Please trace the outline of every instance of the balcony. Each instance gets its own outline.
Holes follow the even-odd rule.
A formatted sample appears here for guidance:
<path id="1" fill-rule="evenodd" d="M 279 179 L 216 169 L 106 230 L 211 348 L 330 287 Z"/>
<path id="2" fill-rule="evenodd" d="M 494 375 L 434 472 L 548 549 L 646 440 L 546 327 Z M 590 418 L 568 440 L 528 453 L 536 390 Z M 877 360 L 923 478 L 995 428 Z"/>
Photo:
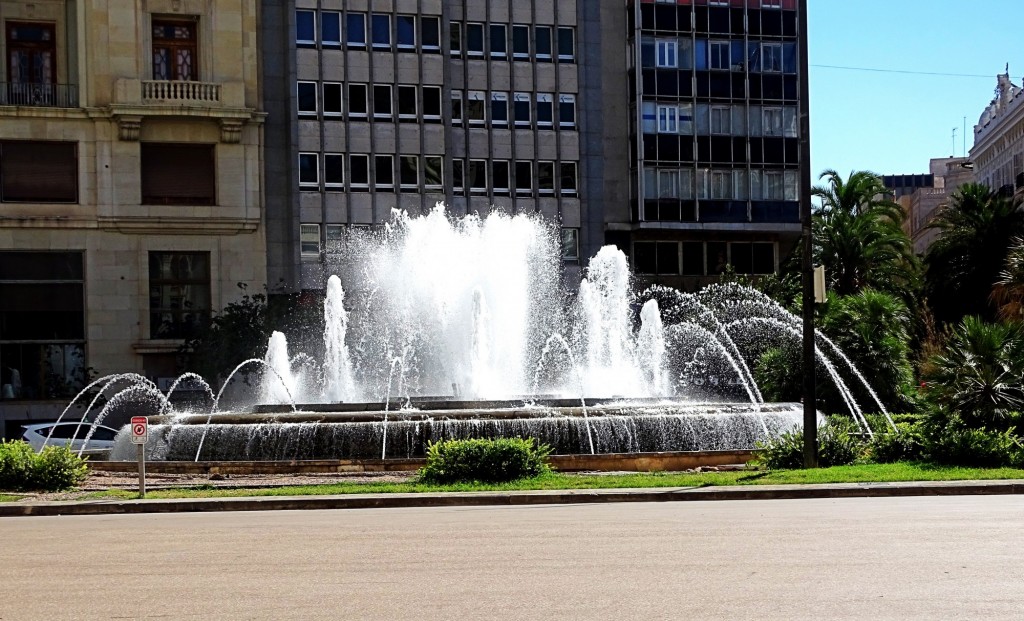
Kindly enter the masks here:
<path id="1" fill-rule="evenodd" d="M 158 117 L 176 117 L 205 118 L 219 123 L 221 127 L 221 141 L 228 143 L 237 143 L 240 139 L 242 126 L 252 121 L 261 122 L 263 115 L 247 105 L 244 82 L 209 82 L 166 80 L 144 80 L 124 78 L 115 80 L 114 97 L 108 108 L 110 114 L 118 123 L 121 140 L 138 140 L 143 119 Z"/>
<path id="2" fill-rule="evenodd" d="M 141 98 L 144 103 L 217 105 L 221 104 L 221 87 L 219 83 L 185 81 L 146 80 L 141 82 Z"/>
<path id="3" fill-rule="evenodd" d="M 78 108 L 78 85 L 45 83 L 18 83 L 0 82 L 0 106 L 12 106 L 58 108 Z"/>

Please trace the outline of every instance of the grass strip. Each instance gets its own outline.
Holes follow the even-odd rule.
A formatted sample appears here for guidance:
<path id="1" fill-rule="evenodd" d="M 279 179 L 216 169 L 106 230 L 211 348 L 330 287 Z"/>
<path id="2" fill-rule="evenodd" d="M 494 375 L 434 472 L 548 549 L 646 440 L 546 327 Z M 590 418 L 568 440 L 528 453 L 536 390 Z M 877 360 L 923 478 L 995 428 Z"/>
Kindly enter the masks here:
<path id="1" fill-rule="evenodd" d="M 149 491 L 146 498 L 198 498 L 399 493 L 547 490 L 687 487 L 755 485 L 922 481 L 1024 479 L 1024 470 L 1008 468 L 991 469 L 950 467 L 913 463 L 895 463 L 846 466 L 809 470 L 709 472 L 701 473 L 636 473 L 605 475 L 553 473 L 503 484 L 466 483 L 446 485 L 430 485 L 416 482 L 402 483 L 339 483 L 316 485 L 286 486 L 261 489 L 199 486 Z M 135 499 L 138 493 L 127 490 L 109 490 L 81 495 L 77 500 L 118 499 Z"/>

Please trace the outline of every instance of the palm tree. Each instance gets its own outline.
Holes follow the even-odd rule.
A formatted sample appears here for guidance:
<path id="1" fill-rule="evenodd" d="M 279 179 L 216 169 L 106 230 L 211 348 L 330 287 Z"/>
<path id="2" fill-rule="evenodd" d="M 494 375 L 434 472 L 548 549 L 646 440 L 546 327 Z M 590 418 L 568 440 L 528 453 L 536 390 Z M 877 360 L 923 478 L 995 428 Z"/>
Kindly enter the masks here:
<path id="1" fill-rule="evenodd" d="M 999 319 L 1006 321 L 1024 321 L 1024 238 L 1017 238 L 1013 242 L 1006 259 L 1005 267 L 992 293 L 992 300 L 997 306 Z"/>
<path id="2" fill-rule="evenodd" d="M 990 297 L 1005 265 L 1009 247 L 1015 238 L 1024 235 L 1024 212 L 1018 209 L 1017 203 L 981 184 L 964 184 L 953 196 L 950 204 L 940 211 L 928 227 L 940 230 L 940 236 L 930 247 L 925 258 L 927 291 L 937 319 L 944 322 L 956 322 L 966 315 L 978 315 L 990 320 L 995 317 L 995 305 L 990 302 Z"/>
<path id="3" fill-rule="evenodd" d="M 876 174 L 866 171 L 852 172 L 845 182 L 835 170 L 827 170 L 818 178 L 827 180 L 827 184 L 813 188 L 812 194 L 821 200 L 813 215 L 814 258 L 817 264 L 825 266 L 831 290 L 841 295 L 854 294 L 867 287 L 893 293 L 905 298 L 911 296 L 916 284 L 919 268 L 909 239 L 901 227 L 905 215 L 900 206 L 891 200 L 891 193 Z"/>

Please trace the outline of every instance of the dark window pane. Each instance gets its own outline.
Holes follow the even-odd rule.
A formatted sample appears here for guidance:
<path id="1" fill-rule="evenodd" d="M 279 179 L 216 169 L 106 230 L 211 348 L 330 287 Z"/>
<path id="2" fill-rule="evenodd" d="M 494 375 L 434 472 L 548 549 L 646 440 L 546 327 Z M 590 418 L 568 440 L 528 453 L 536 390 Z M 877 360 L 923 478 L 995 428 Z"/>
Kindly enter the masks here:
<path id="1" fill-rule="evenodd" d="M 574 28 L 558 28 L 558 47 L 559 59 L 563 61 L 573 61 L 575 57 L 575 51 Z"/>
<path id="2" fill-rule="evenodd" d="M 17 280 L 80 280 L 84 279 L 83 256 L 81 252 L 40 252 L 18 251 L 0 251 L 0 281 Z"/>
<path id="3" fill-rule="evenodd" d="M 495 190 L 507 190 L 509 187 L 509 165 L 507 161 L 494 161 L 492 164 L 492 184 Z"/>
<path id="4" fill-rule="evenodd" d="M 550 126 L 553 122 L 553 103 L 550 101 L 538 101 L 537 106 L 537 120 L 539 124 Z"/>
<path id="5" fill-rule="evenodd" d="M 539 190 L 549 192 L 554 190 L 554 162 L 538 162 L 538 173 L 537 186 Z"/>
<path id="6" fill-rule="evenodd" d="M 393 186 L 394 182 L 393 160 L 391 156 L 375 156 L 375 182 L 378 187 L 385 186 Z"/>
<path id="7" fill-rule="evenodd" d="M 757 274 L 769 274 L 774 273 L 775 267 L 774 244 L 770 243 L 754 243 L 752 254 L 752 273 Z"/>
<path id="8" fill-rule="evenodd" d="M 467 52 L 475 54 L 483 54 L 484 50 L 484 24 L 472 23 L 466 25 L 467 33 Z"/>
<path id="9" fill-rule="evenodd" d="M 316 186 L 319 182 L 318 173 L 317 154 L 311 153 L 299 153 L 299 180 L 300 186 Z"/>
<path id="10" fill-rule="evenodd" d="M 334 186 L 339 186 L 343 184 L 344 180 L 344 156 L 339 154 L 324 154 L 324 179 L 325 185 Z"/>
<path id="11" fill-rule="evenodd" d="M 428 156 L 424 158 L 424 182 L 427 187 L 439 187 L 443 185 L 443 158 L 436 156 Z"/>
<path id="12" fill-rule="evenodd" d="M 78 164 L 76 142 L 47 142 L 5 141 L 0 143 L 0 196 L 4 202 L 77 202 Z"/>
<path id="13" fill-rule="evenodd" d="M 355 115 L 367 115 L 367 87 L 363 84 L 350 84 L 348 88 L 349 94 L 349 113 Z"/>
<path id="14" fill-rule="evenodd" d="M 423 113 L 425 117 L 441 117 L 441 92 L 440 88 L 434 87 L 423 87 Z"/>
<path id="15" fill-rule="evenodd" d="M 635 242 L 633 245 L 634 270 L 639 274 L 657 274 L 657 263 L 656 242 Z"/>
<path id="16" fill-rule="evenodd" d="M 491 121 L 496 124 L 507 124 L 508 120 L 508 103 L 507 99 L 496 99 L 492 98 L 491 106 L 492 110 Z"/>
<path id="17" fill-rule="evenodd" d="M 505 56 L 507 52 L 507 43 L 506 39 L 507 33 L 504 25 L 490 25 L 490 51 L 492 55 L 501 56 Z"/>
<path id="18" fill-rule="evenodd" d="M 340 114 L 342 111 L 342 105 L 341 84 L 333 83 L 325 83 L 323 86 L 323 110 L 325 114 Z"/>
<path id="19" fill-rule="evenodd" d="M 298 107 L 299 114 L 315 114 L 317 111 L 317 85 L 313 82 L 299 82 L 297 87 Z"/>
<path id="20" fill-rule="evenodd" d="M 700 276 L 704 275 L 704 246 L 703 242 L 683 242 L 683 275 L 694 276 Z"/>
<path id="21" fill-rule="evenodd" d="M 529 27 L 524 25 L 514 25 L 512 30 L 513 40 L 513 49 L 514 55 L 524 57 L 528 56 L 530 51 L 529 38 Z"/>
<path id="22" fill-rule="evenodd" d="M 733 243 L 731 246 L 731 255 L 730 262 L 736 273 L 743 274 L 748 274 L 752 273 L 752 247 L 750 243 Z"/>
<path id="23" fill-rule="evenodd" d="M 150 315 L 150 338 L 189 338 L 207 321 L 210 311 L 210 283 L 209 252 L 149 252 Z"/>
<path id="24" fill-rule="evenodd" d="M 364 155 L 350 155 L 350 169 L 351 183 L 354 185 L 368 185 L 369 181 L 368 162 L 368 156 Z"/>
<path id="25" fill-rule="evenodd" d="M 487 163 L 483 160 L 470 160 L 469 165 L 469 181 L 471 190 L 476 191 L 486 191 L 487 187 Z"/>
<path id="26" fill-rule="evenodd" d="M 727 244 L 724 242 L 708 242 L 706 245 L 706 265 L 708 275 L 719 275 L 724 271 L 728 263 L 727 250 Z"/>
<path id="27" fill-rule="evenodd" d="M 82 283 L 24 283 L 0 281 L 0 340 L 35 340 L 84 339 L 84 299 Z M 5 253 L 0 253 L 1 260 Z"/>
<path id="28" fill-rule="evenodd" d="M 451 54 L 461 54 L 462 50 L 462 32 L 461 25 L 457 23 L 452 23 L 450 25 L 449 40 Z"/>
<path id="29" fill-rule="evenodd" d="M 400 158 L 400 182 L 402 186 L 417 186 L 419 182 L 419 162 L 418 157 L 412 156 L 404 156 Z"/>
<path id="30" fill-rule="evenodd" d="M 215 145 L 156 143 L 141 143 L 140 149 L 141 159 L 140 171 L 143 204 L 212 205 L 216 203 L 215 180 Z"/>
<path id="31" fill-rule="evenodd" d="M 519 125 L 528 125 L 530 121 L 530 100 L 521 100 L 517 99 L 514 103 L 515 122 Z"/>
<path id="32" fill-rule="evenodd" d="M 321 12 L 321 40 L 323 44 L 340 44 L 341 36 L 340 13 L 336 12 Z"/>
<path id="33" fill-rule="evenodd" d="M 372 14 L 372 41 L 374 46 L 387 47 L 391 46 L 391 33 L 390 16 L 382 14 Z"/>
<path id="34" fill-rule="evenodd" d="M 416 108 L 417 100 L 416 87 L 412 86 L 398 86 L 398 111 L 400 116 L 415 118 L 417 112 Z"/>
<path id="35" fill-rule="evenodd" d="M 349 45 L 358 46 L 362 47 L 366 45 L 366 14 L 349 12 L 347 15 L 346 30 L 346 40 Z"/>
<path id="36" fill-rule="evenodd" d="M 564 193 L 576 193 L 578 184 L 577 179 L 577 166 L 575 162 L 561 163 L 561 191 Z"/>
<path id="37" fill-rule="evenodd" d="M 547 26 L 537 26 L 535 29 L 535 45 L 536 53 L 538 58 L 550 59 L 552 52 L 552 37 L 551 28 Z"/>
<path id="38" fill-rule="evenodd" d="M 311 43 L 315 42 L 315 13 L 311 11 L 300 10 L 296 12 L 296 41 L 299 43 Z"/>
<path id="39" fill-rule="evenodd" d="M 440 29 L 439 18 L 433 17 L 421 17 L 421 44 L 424 49 L 439 49 L 440 45 Z"/>
<path id="40" fill-rule="evenodd" d="M 678 246 L 677 242 L 658 242 L 656 247 L 657 257 L 657 273 L 662 274 L 670 274 L 674 275 L 679 273 Z"/>
<path id="41" fill-rule="evenodd" d="M 391 87 L 387 85 L 376 85 L 373 87 L 374 101 L 374 115 L 390 116 L 392 113 Z"/>
<path id="42" fill-rule="evenodd" d="M 416 42 L 415 39 L 415 17 L 407 15 L 399 15 L 397 18 L 397 42 L 399 47 L 414 47 Z"/>
<path id="43" fill-rule="evenodd" d="M 516 186 L 517 190 L 528 190 L 532 189 L 532 163 L 527 161 L 523 162 L 522 161 L 515 164 L 516 182 Z"/>

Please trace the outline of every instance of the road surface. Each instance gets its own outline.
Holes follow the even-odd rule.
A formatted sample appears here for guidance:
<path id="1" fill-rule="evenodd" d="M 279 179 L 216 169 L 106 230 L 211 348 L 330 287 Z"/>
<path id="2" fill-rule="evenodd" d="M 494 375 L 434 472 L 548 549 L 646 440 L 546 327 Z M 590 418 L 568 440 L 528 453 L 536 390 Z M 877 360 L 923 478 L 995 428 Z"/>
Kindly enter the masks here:
<path id="1" fill-rule="evenodd" d="M 434 619 L 1024 619 L 1024 496 L 951 497 L 644 503 L 628 504 L 46 517 L 0 519 L 0 620 L 35 619 Z"/>

